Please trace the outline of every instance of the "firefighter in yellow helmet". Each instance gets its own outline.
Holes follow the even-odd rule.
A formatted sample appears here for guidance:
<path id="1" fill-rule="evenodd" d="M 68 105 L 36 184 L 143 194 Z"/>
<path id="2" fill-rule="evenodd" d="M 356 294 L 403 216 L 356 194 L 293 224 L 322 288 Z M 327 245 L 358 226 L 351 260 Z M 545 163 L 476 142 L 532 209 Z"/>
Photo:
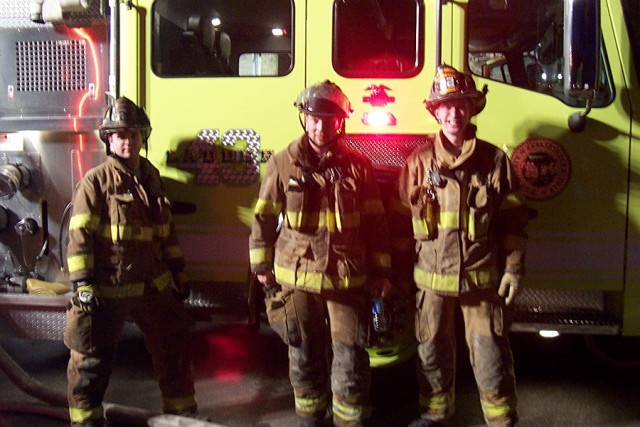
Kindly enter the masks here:
<path id="1" fill-rule="evenodd" d="M 343 140 L 345 121 L 351 114 L 350 102 L 338 86 L 328 80 L 303 89 L 295 103 L 305 132 L 269 160 L 256 204 L 250 239 L 251 268 L 265 289 L 267 314 L 271 326 L 289 347 L 290 379 L 294 392 L 296 412 L 303 426 L 326 426 L 329 410 L 333 415 L 333 426 L 368 426 L 370 415 L 370 368 L 367 350 L 369 326 L 371 322 L 371 293 L 375 290 L 388 294 L 391 290 L 388 227 L 371 162 L 363 155 L 347 147 Z"/>
<path id="2" fill-rule="evenodd" d="M 518 418 L 513 360 L 508 335 L 515 297 L 520 289 L 525 269 L 524 264 L 528 210 L 519 193 L 517 180 L 509 159 L 502 150 L 476 137 L 476 126 L 469 121 L 485 107 L 485 91 L 478 91 L 472 77 L 446 65 L 438 67 L 426 107 L 441 126 L 435 138 L 414 151 L 408 158 L 401 172 L 389 211 L 394 239 L 394 267 L 399 272 L 398 283 L 412 281 L 417 285 L 416 337 L 419 343 L 417 368 L 421 417 L 409 427 L 438 426 L 453 413 L 456 358 L 455 314 L 460 306 L 463 315 L 466 341 L 479 392 L 485 422 L 490 426 L 513 426 Z"/>
<path id="3" fill-rule="evenodd" d="M 163 410 L 167 413 L 195 416 L 197 410 L 189 351 L 189 321 L 183 302 L 188 292 L 183 271 L 185 262 L 174 231 L 170 206 L 158 171 L 140 152 L 152 129 L 144 111 L 127 98 L 118 98 L 108 109 L 98 131 L 110 154 L 104 163 L 88 171 L 74 190 L 73 209 L 69 224 L 68 263 L 70 278 L 74 285 L 74 292 L 67 310 L 67 324 L 64 341 L 70 352 L 68 368 L 68 398 L 71 426 L 103 426 L 102 402 L 108 383 L 119 337 L 125 321 L 130 318 L 141 328 L 159 380 Z"/>

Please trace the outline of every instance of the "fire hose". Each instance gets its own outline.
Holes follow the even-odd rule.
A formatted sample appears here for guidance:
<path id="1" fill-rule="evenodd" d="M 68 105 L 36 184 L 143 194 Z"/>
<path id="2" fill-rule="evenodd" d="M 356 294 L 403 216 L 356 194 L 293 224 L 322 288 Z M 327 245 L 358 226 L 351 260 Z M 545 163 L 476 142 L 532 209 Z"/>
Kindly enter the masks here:
<path id="1" fill-rule="evenodd" d="M 16 386 L 26 393 L 50 405 L 46 406 L 40 403 L 18 402 L 0 402 L 0 412 L 16 412 L 34 414 L 69 421 L 67 397 L 65 393 L 47 386 L 31 376 L 21 368 L 0 344 L 0 368 Z M 107 421 L 115 425 L 163 427 L 225 427 L 220 425 L 208 422 L 175 415 L 159 414 L 143 409 L 111 403 L 104 403 L 104 416 Z"/>

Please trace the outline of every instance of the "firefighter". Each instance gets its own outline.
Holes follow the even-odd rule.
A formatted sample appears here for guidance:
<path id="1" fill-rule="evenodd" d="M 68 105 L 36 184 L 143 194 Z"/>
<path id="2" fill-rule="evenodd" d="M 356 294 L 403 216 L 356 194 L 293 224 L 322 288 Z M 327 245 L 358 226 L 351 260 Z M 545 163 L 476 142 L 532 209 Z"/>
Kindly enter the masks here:
<path id="1" fill-rule="evenodd" d="M 407 159 L 398 180 L 397 190 L 391 198 L 390 215 L 394 240 L 393 263 L 399 273 L 398 283 L 413 281 L 417 286 L 416 337 L 419 343 L 417 366 L 421 415 L 410 427 L 438 426 L 453 413 L 456 358 L 455 312 L 461 309 L 465 330 L 465 337 L 486 423 L 490 426 L 513 426 L 518 418 L 513 360 L 508 336 L 515 298 L 520 290 L 525 269 L 524 261 L 527 236 L 525 230 L 529 212 L 521 197 L 515 173 L 507 155 L 497 147 L 476 137 L 476 126 L 470 123 L 471 118 L 482 111 L 486 103 L 486 90 L 478 91 L 472 78 L 447 65 L 438 66 L 426 107 L 442 127 L 434 140 L 416 149 Z"/>
<path id="2" fill-rule="evenodd" d="M 334 426 L 366 426 L 370 419 L 370 365 L 366 349 L 371 318 L 371 293 L 375 290 L 388 296 L 391 291 L 388 225 L 371 163 L 366 157 L 347 147 L 344 142 L 345 122 L 352 112 L 349 100 L 337 85 L 327 80 L 303 89 L 295 102 L 304 133 L 269 160 L 256 204 L 250 239 L 251 268 L 267 294 L 266 306 L 269 323 L 289 347 L 290 379 L 294 392 L 295 410 L 303 426 L 326 426 L 332 413 Z"/>
<path id="3" fill-rule="evenodd" d="M 103 426 L 102 402 L 108 383 L 119 337 L 126 320 L 130 318 L 139 326 L 144 335 L 160 385 L 163 412 L 195 417 L 197 411 L 189 350 L 189 319 L 183 303 L 188 294 L 188 287 L 183 270 L 185 262 L 174 231 L 170 207 L 158 169 L 139 154 L 151 131 L 150 123 L 144 111 L 127 98 L 119 98 L 108 109 L 99 130 L 100 137 L 107 147 L 108 158 L 102 164 L 88 171 L 75 188 L 73 199 L 73 210 L 69 225 L 68 262 L 70 278 L 74 285 L 74 292 L 67 310 L 67 325 L 63 342 L 71 350 L 67 373 L 69 413 L 72 426 Z"/>

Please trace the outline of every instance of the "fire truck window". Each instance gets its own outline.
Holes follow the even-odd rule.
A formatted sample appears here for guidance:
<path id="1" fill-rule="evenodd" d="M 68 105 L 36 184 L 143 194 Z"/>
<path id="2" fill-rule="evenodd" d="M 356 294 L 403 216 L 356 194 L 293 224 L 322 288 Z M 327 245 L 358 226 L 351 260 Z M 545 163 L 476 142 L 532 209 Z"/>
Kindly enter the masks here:
<path id="1" fill-rule="evenodd" d="M 408 78 L 417 75 L 423 67 L 423 0 L 336 0 L 334 4 L 333 27 L 333 45 L 332 60 L 334 69 L 342 76 L 353 78 Z"/>
<path id="2" fill-rule="evenodd" d="M 152 67 L 155 74 L 161 77 L 224 77 L 247 76 L 282 76 L 290 73 L 293 62 L 293 0 L 185 0 L 181 1 L 159 0 L 152 5 Z"/>
<path id="3" fill-rule="evenodd" d="M 468 7 L 468 60 L 471 71 L 475 74 L 493 80 L 553 96 L 570 106 L 581 107 L 585 105 L 584 101 L 569 97 L 564 94 L 562 72 L 564 63 L 563 52 L 563 34 L 564 4 L 563 0 L 544 0 L 540 1 L 522 0 L 470 0 Z M 594 100 L 594 107 L 608 105 L 612 99 L 612 87 L 608 62 L 603 47 L 601 53 L 601 71 L 599 89 Z"/>

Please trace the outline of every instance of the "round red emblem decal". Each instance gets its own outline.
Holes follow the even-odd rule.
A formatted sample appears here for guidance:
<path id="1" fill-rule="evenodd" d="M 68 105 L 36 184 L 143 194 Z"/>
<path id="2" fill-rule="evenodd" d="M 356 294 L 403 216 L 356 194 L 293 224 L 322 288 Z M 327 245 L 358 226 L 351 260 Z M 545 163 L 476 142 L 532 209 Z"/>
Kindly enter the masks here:
<path id="1" fill-rule="evenodd" d="M 533 200 L 547 200 L 558 196 L 566 187 L 569 181 L 571 173 L 571 165 L 570 158 L 566 150 L 558 143 L 550 139 L 534 137 L 525 140 L 515 148 L 511 157 L 511 161 L 520 180 L 521 188 L 526 198 Z"/>

